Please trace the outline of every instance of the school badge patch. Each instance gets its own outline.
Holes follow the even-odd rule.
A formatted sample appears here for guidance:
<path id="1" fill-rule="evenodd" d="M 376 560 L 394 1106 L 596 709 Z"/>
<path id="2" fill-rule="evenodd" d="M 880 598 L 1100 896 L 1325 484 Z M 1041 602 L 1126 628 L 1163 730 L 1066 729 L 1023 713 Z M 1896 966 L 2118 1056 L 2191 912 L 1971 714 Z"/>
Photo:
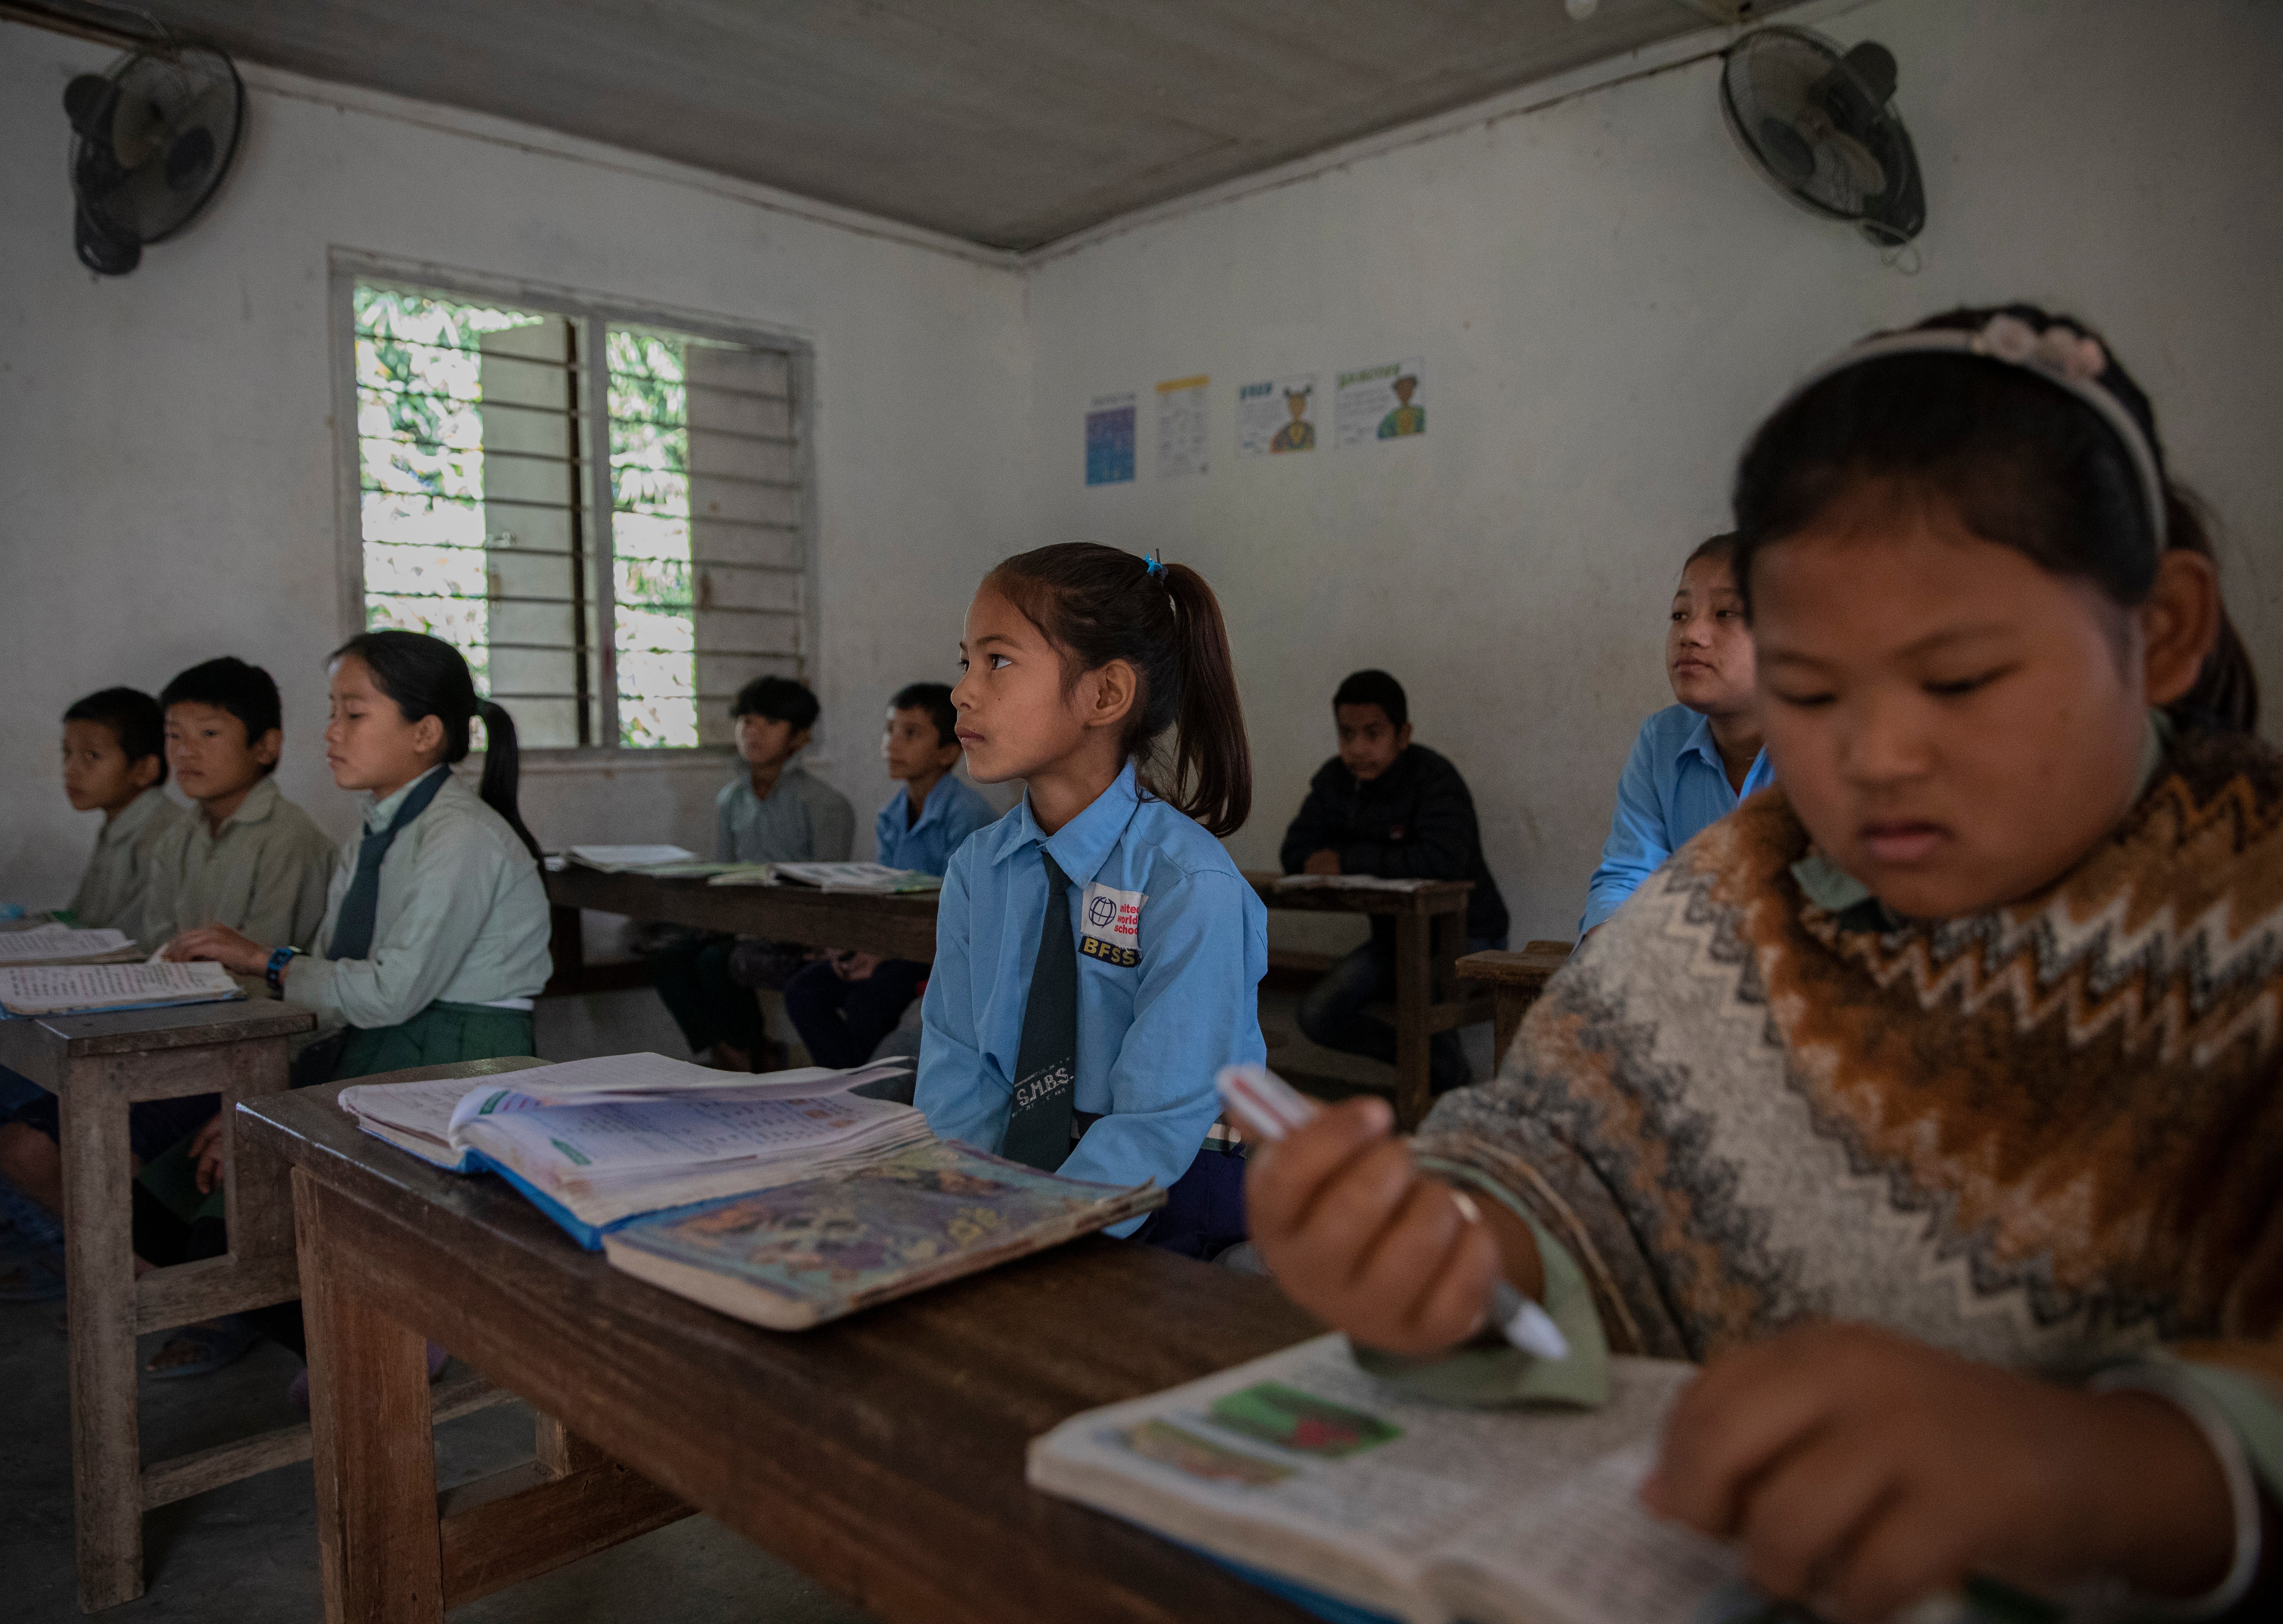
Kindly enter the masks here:
<path id="1" fill-rule="evenodd" d="M 1138 966 L 1142 956 L 1138 944 L 1139 918 L 1146 894 L 1115 889 L 1094 883 L 1086 888 L 1081 909 L 1082 926 L 1079 952 L 1109 964 L 1127 967 Z"/>

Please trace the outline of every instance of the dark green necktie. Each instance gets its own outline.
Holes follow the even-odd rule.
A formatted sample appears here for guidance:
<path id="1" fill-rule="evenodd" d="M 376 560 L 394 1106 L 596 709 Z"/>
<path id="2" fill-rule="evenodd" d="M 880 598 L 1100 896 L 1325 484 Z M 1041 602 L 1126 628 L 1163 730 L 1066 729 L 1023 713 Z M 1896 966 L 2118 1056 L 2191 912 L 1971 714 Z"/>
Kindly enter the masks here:
<path id="1" fill-rule="evenodd" d="M 1066 899 L 1070 880 L 1042 848 L 1048 890 L 1035 964 L 1025 1005 L 1009 1116 L 1000 1154 L 1051 1173 L 1065 1160 L 1072 1147 L 1078 1006 L 1077 955 Z"/>
<path id="2" fill-rule="evenodd" d="M 366 833 L 360 847 L 355 871 L 345 895 L 325 956 L 333 960 L 368 958 L 376 926 L 379 871 L 384 858 L 399 832 L 426 808 L 448 776 L 448 769 L 434 769 L 410 790 L 385 830 Z"/>

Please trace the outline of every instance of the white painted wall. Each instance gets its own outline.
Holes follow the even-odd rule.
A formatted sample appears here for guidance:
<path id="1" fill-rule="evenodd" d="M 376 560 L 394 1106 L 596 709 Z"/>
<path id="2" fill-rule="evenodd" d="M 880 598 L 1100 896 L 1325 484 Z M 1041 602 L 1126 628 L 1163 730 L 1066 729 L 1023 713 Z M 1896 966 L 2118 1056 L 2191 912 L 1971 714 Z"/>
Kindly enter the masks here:
<path id="1" fill-rule="evenodd" d="M 1960 303 L 2034 297 L 2097 321 L 2155 398 L 2178 470 L 2212 499 L 2225 523 L 2228 590 L 2278 711 L 2283 703 L 2283 463 L 2271 451 L 2283 406 L 2283 307 L 2271 292 L 2283 230 L 2271 194 L 2283 152 L 2283 12 L 2247 0 L 1880 0 L 1824 21 L 1842 42 L 1878 37 L 1900 59 L 1899 101 L 1925 167 L 1930 214 L 1920 275 L 1897 274 L 1851 231 L 1797 212 L 1747 168 L 1718 121 L 1716 61 L 1699 62 L 1175 215 L 1043 263 L 1032 288 L 1044 535 L 1166 550 L 1214 582 L 1232 623 L 1258 774 L 1255 819 L 1231 844 L 1245 862 L 1269 862 L 1310 773 L 1331 751 L 1329 694 L 1347 670 L 1381 664 L 1406 682 L 1422 740 L 1453 755 L 1469 777 L 1519 941 L 1570 934 L 1608 819 L 1616 777 L 1641 715 L 1664 703 L 1661 620 L 1680 557 L 1722 522 L 1733 458 L 1758 417 L 1804 367 L 1866 331 Z M 1231 452 L 1236 383 L 1423 354 L 1430 432 L 1422 441 L 1239 463 Z M 1203 480 L 1156 480 L 1148 395 L 1157 380 L 1212 373 L 1214 465 Z M 1138 483 L 1086 489 L 1079 421 L 1089 396 L 1131 388 L 1144 397 Z"/>
<path id="2" fill-rule="evenodd" d="M 196 660 L 232 652 L 268 667 L 284 691 L 287 739 L 281 787 L 344 836 L 355 815 L 323 766 L 323 654 L 340 641 L 327 277 L 333 246 L 709 313 L 806 335 L 817 354 L 816 467 L 822 526 L 821 691 L 832 759 L 823 770 L 869 814 L 890 787 L 875 753 L 881 705 L 897 685 L 950 670 L 963 593 L 1025 527 L 1028 353 L 1020 275 L 986 256 L 930 246 L 924 235 L 515 126 L 249 69 L 253 114 L 234 175 L 205 218 L 123 279 L 94 278 L 73 257 L 62 86 L 115 53 L 43 31 L 0 23 L 0 657 L 9 703 L 0 709 L 0 899 L 60 905 L 74 886 L 96 820 L 71 813 L 59 785 L 57 717 L 74 696 L 122 681 L 152 691 Z M 528 821 L 544 842 L 671 838 L 707 849 L 719 769 L 637 765 L 616 773 L 534 771 L 523 792 Z"/>
<path id="3" fill-rule="evenodd" d="M 55 902 L 68 893 L 93 832 L 61 798 L 54 718 L 70 697 L 119 680 L 154 688 L 192 660 L 232 651 L 269 665 L 287 691 L 286 791 L 344 833 L 351 814 L 319 761 L 323 653 L 339 640 L 325 255 L 336 245 L 797 329 L 818 347 L 826 771 L 869 814 L 889 787 L 871 752 L 881 700 L 902 681 L 944 673 L 972 584 L 997 556 L 1048 539 L 1090 536 L 1194 562 L 1220 589 L 1236 638 L 1258 770 L 1258 814 L 1232 844 L 1245 862 L 1266 862 L 1329 739 L 1328 694 L 1347 669 L 1384 664 L 1409 683 L 1422 736 L 1468 771 L 1520 938 L 1569 933 L 1603 831 L 1615 777 L 1640 715 L 1666 699 L 1658 653 L 1666 589 L 1680 554 L 1722 519 L 1731 459 L 1757 416 L 1804 366 L 1864 331 L 1955 303 L 2028 294 L 2100 322 L 2157 399 L 2177 464 L 2226 520 L 2230 595 L 2279 707 L 2283 699 L 2283 468 L 2267 449 L 2283 398 L 2283 316 L 2266 290 L 2283 231 L 2269 194 L 2282 137 L 2283 12 L 2253 0 L 1874 0 L 1822 26 L 1893 47 L 1930 195 L 1923 271 L 1902 277 L 1848 231 L 1796 213 L 1746 169 L 1718 123 L 1710 61 L 1645 76 L 1188 207 L 1019 271 L 831 210 L 494 121 L 258 74 L 249 147 L 212 215 L 125 280 L 97 281 L 72 260 L 60 87 L 108 51 L 6 24 L 0 32 L 0 898 Z M 1239 465 L 1230 453 L 1236 381 L 1423 354 L 1431 433 L 1422 441 Z M 526 804 L 546 840 L 673 837 L 702 846 L 715 773 L 642 766 L 533 777 Z M 1154 479 L 1150 386 L 1201 371 L 1214 377 L 1212 472 L 1180 484 Z M 1079 420 L 1088 396 L 1123 388 L 1145 396 L 1140 482 L 1085 490 Z"/>

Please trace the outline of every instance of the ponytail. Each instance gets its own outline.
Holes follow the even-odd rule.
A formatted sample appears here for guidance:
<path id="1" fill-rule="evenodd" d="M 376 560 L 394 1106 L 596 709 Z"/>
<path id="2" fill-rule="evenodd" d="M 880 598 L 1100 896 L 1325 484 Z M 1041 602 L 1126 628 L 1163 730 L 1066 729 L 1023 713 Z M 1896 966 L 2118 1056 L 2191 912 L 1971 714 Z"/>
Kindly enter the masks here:
<path id="1" fill-rule="evenodd" d="M 541 847 L 521 819 L 518 808 L 519 746 L 515 725 L 505 708 L 488 699 L 479 699 L 476 712 L 484 723 L 486 742 L 485 762 L 479 785 L 479 796 L 504 819 L 535 859 L 543 859 Z"/>
<path id="2" fill-rule="evenodd" d="M 329 657 L 329 664 L 352 655 L 364 662 L 380 691 L 390 698 L 409 723 L 433 714 L 443 725 L 445 735 L 444 763 L 457 764 L 471 752 L 471 722 L 480 714 L 486 728 L 486 761 L 479 791 L 480 798 L 503 817 L 535 859 L 542 855 L 540 846 L 521 819 L 518 804 L 519 752 L 514 724 L 503 707 L 478 698 L 467 663 L 456 649 L 437 638 L 415 632 L 390 629 L 364 632 L 351 638 Z"/>
<path id="3" fill-rule="evenodd" d="M 1178 644 L 1179 699 L 1170 801 L 1218 836 L 1233 833 L 1249 816 L 1252 790 L 1250 755 L 1223 614 L 1210 585 L 1193 568 L 1178 564 L 1161 566 L 1160 576 L 1174 605 Z"/>
<path id="4" fill-rule="evenodd" d="M 1072 543 L 1048 546 L 1007 558 L 984 582 L 1002 595 L 1064 654 L 1067 681 L 1121 659 L 1134 669 L 1139 687 L 1120 741 L 1125 755 L 1137 763 L 1149 791 L 1219 837 L 1234 833 L 1250 815 L 1251 768 L 1224 618 L 1208 582 L 1188 566 L 1161 565 L 1104 545 Z M 1174 734 L 1169 761 L 1160 761 L 1159 741 L 1169 730 Z"/>

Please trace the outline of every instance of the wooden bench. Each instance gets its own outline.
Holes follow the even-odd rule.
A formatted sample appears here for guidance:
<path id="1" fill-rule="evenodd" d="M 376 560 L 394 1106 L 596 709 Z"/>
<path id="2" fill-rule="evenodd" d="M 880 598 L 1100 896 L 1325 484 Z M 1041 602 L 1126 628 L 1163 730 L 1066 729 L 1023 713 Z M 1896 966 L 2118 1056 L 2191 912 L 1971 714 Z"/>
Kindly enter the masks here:
<path id="1" fill-rule="evenodd" d="M 1392 1012 L 1397 1041 L 1395 1112 L 1400 1129 L 1414 1129 L 1432 1105 L 1429 1047 L 1434 1035 L 1493 1019 L 1494 1005 L 1489 997 L 1469 997 L 1461 993 L 1453 970 L 1464 941 L 1465 912 L 1470 881 L 1434 881 L 1406 891 L 1323 887 L 1278 889 L 1276 871 L 1245 871 L 1267 908 L 1392 917 L 1395 922 L 1396 993 Z"/>
<path id="2" fill-rule="evenodd" d="M 801 1333 L 774 1333 L 739 1323 L 607 1267 L 495 1177 L 456 1177 L 360 1132 L 337 1105 L 331 1086 L 247 1101 L 241 1114 L 247 1144 L 292 1172 L 310 1352 L 322 1581 L 331 1624 L 434 1624 L 447 1609 L 700 1509 L 883 1619 L 925 1624 L 1159 1624 L 1176 1618 L 1301 1624 L 1308 1615 L 1198 1556 L 1119 1521 L 1031 1491 L 1024 1478 L 1027 1441 L 1080 1409 L 1159 1390 L 1298 1341 L 1320 1329 L 1265 1280 L 1097 1236 Z M 421 1350 L 429 1338 L 560 1421 L 534 1464 L 439 1496 Z"/>
<path id="3" fill-rule="evenodd" d="M 313 1455 L 312 1427 L 305 1422 L 147 1464 L 141 1460 L 136 1340 L 140 1334 L 295 1300 L 300 1293 L 290 1188 L 275 1159 L 245 1158 L 238 1103 L 278 1095 L 287 1089 L 287 1039 L 315 1027 L 315 1016 L 300 1006 L 256 1000 L 94 1015 L 0 1019 L 0 1061 L 58 1096 L 65 1203 L 64 1220 L 78 1604 L 92 1612 L 144 1594 L 143 1513 Z M 210 1092 L 222 1095 L 225 1211 L 232 1250 L 226 1255 L 134 1276 L 129 1105 Z M 512 1398 L 479 1378 L 462 1373 L 436 1385 L 429 1398 L 439 1424 Z"/>
<path id="4" fill-rule="evenodd" d="M 1572 950 L 1570 944 L 1554 941 L 1531 941 L 1520 951 L 1484 950 L 1460 957 L 1453 967 L 1461 982 L 1489 991 L 1494 1005 L 1495 1063 L 1502 1065 L 1522 1019 L 1542 992 L 1548 979 L 1566 963 Z"/>
<path id="5" fill-rule="evenodd" d="M 239 1103 L 286 1090 L 288 1038 L 315 1027 L 308 1010 L 265 999 L 173 1008 L 0 1020 L 0 1061 L 58 1097 L 78 1595 L 83 1612 L 111 1606 L 144 1592 L 142 1521 L 144 1511 L 308 1455 L 307 1428 L 285 1428 L 144 1467 L 139 1453 L 137 1334 L 292 1300 L 299 1294 L 287 1183 L 273 1162 L 243 1167 L 235 1117 L 227 1115 L 222 1142 L 231 1251 L 225 1256 L 152 1271 L 137 1280 L 132 1265 L 130 1104 L 219 1092 L 227 1114 Z"/>

